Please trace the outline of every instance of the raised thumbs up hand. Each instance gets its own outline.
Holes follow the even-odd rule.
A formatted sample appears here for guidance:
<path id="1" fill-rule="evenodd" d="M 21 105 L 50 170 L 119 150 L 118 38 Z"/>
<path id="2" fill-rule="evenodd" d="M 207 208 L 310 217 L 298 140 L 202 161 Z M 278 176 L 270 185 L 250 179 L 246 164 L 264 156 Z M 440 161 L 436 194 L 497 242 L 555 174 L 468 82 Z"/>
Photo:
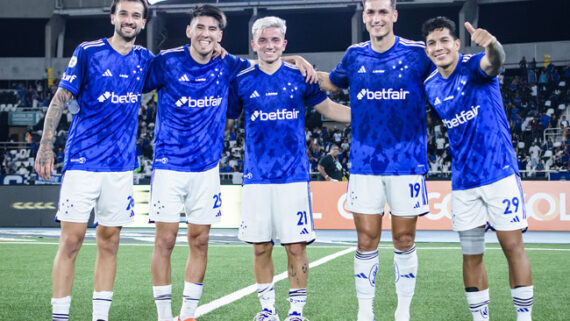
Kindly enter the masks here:
<path id="1" fill-rule="evenodd" d="M 476 44 L 480 46 L 485 48 L 492 44 L 493 44 L 498 40 L 491 34 L 487 31 L 487 30 L 479 28 L 475 29 L 469 22 L 465 22 L 465 27 L 470 34 L 471 36 L 471 41 Z"/>

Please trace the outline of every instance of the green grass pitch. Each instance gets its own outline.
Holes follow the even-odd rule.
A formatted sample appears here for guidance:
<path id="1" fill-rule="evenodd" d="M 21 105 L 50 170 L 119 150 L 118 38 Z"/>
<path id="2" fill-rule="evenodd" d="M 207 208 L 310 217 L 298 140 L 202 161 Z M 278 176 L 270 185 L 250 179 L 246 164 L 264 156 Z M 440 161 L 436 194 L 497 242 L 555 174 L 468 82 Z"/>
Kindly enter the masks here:
<path id="1" fill-rule="evenodd" d="M 0 243 L 0 320 L 49 320 L 51 316 L 51 269 L 57 246 L 52 240 L 22 244 Z M 458 244 L 418 243 L 419 268 L 416 289 L 411 310 L 411 320 L 470 320 L 461 279 L 461 255 Z M 568 278 L 570 270 L 570 245 L 547 245 L 527 244 L 526 248 L 532 267 L 535 291 L 533 317 L 538 321 L 570 320 L 570 282 Z M 119 252 L 119 264 L 110 319 L 114 321 L 156 321 L 150 269 L 151 244 L 122 243 Z M 349 253 L 310 270 L 307 303 L 303 314 L 312 321 L 347 321 L 356 319 L 357 302 L 355 296 L 353 273 L 353 254 Z M 211 244 L 209 252 L 209 259 L 201 305 L 207 303 L 255 283 L 252 271 L 252 249 L 250 245 L 221 245 Z M 516 320 L 509 289 L 506 260 L 496 244 L 487 245 L 485 261 L 488 272 L 491 296 L 490 311 L 492 320 Z M 70 320 L 91 320 L 92 274 L 96 249 L 93 243 L 86 242 L 77 259 Z M 391 244 L 382 243 L 380 247 L 380 268 L 377 280 L 375 306 L 376 320 L 392 320 L 396 302 L 393 280 Z M 255 293 L 199 317 L 199 321 L 251 320 L 260 307 Z M 177 244 L 173 254 L 173 313 L 177 314 L 181 304 L 184 270 L 187 254 L 187 245 Z M 288 309 L 287 297 L 289 285 L 286 279 L 276 284 L 276 302 L 278 311 L 283 319 Z M 307 247 L 310 262 L 345 249 L 350 246 L 313 246 Z M 286 267 L 285 250 L 280 246 L 274 246 L 275 274 L 284 272 Z"/>

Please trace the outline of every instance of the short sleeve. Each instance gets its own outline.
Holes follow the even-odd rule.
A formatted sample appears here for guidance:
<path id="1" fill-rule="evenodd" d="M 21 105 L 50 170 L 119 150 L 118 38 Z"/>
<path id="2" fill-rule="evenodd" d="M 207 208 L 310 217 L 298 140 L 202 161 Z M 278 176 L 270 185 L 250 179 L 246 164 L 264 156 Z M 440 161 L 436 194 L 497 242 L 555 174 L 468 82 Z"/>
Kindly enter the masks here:
<path id="1" fill-rule="evenodd" d="M 85 49 L 80 45 L 75 50 L 67 66 L 60 82 L 59 87 L 63 88 L 71 92 L 76 97 L 79 93 L 84 79 L 88 61 L 87 57 L 87 53 Z"/>
<path id="2" fill-rule="evenodd" d="M 329 78 L 334 85 L 340 88 L 348 88 L 349 84 L 348 70 L 347 69 L 350 64 L 349 62 L 350 58 L 350 49 L 346 51 L 346 52 L 341 61 L 329 74 Z"/>
<path id="3" fill-rule="evenodd" d="M 152 90 L 156 89 L 164 85 L 164 81 L 166 73 L 164 66 L 165 60 L 166 60 L 164 56 L 159 54 L 158 56 L 154 57 L 150 63 L 148 74 L 143 88 L 143 92 L 148 92 Z"/>

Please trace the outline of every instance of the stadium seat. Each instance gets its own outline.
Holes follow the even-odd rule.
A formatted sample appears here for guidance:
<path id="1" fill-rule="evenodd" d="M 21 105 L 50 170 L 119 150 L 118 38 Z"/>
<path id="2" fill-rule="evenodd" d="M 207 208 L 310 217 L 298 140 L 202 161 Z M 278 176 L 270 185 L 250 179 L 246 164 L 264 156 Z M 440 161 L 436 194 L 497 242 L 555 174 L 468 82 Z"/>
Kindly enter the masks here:
<path id="1" fill-rule="evenodd" d="M 525 147 L 525 143 L 523 141 L 519 141 L 521 142 L 518 142 L 518 148 L 520 149 L 524 149 Z"/>
<path id="2" fill-rule="evenodd" d="M 543 158 L 550 158 L 554 155 L 553 154 L 552 150 L 546 150 L 543 155 Z"/>
<path id="3" fill-rule="evenodd" d="M 566 105 L 564 104 L 559 104 L 558 109 L 560 110 L 564 110 L 566 107 Z"/>
<path id="4" fill-rule="evenodd" d="M 547 109 L 546 113 L 548 116 L 552 116 L 554 113 L 554 109 L 552 108 L 548 108 L 550 109 Z"/>

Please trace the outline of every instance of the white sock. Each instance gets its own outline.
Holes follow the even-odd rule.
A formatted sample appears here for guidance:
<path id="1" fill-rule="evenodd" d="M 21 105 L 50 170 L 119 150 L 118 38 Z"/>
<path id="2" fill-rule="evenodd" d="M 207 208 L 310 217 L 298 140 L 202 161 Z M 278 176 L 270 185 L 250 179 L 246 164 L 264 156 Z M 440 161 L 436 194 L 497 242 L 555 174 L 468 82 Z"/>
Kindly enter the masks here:
<path id="1" fill-rule="evenodd" d="M 93 309 L 93 314 L 92 321 L 102 320 L 107 321 L 110 307 L 112 302 L 113 291 L 107 291 L 95 292 L 94 290 L 92 299 Z"/>
<path id="2" fill-rule="evenodd" d="M 518 287 L 514 289 L 511 289 L 511 293 L 516 311 L 517 315 L 517 321 L 528 321 L 532 320 L 533 295 L 533 285 L 530 286 Z"/>
<path id="3" fill-rule="evenodd" d="M 170 283 L 169 285 L 159 286 L 153 286 L 153 294 L 155 303 L 157 309 L 158 321 L 171 321 L 173 317 L 172 318 L 171 301 L 171 292 L 172 286 Z"/>
<path id="4" fill-rule="evenodd" d="M 202 294 L 203 284 L 199 283 L 193 283 L 185 281 L 184 285 L 185 284 L 183 292 L 183 301 L 182 306 L 180 312 L 180 319 L 183 320 L 190 318 L 194 318 L 195 311 L 197 307 Z"/>
<path id="5" fill-rule="evenodd" d="M 53 298 L 51 299 L 52 311 L 52 321 L 65 321 L 69 320 L 69 312 L 71 301 L 71 296 L 66 296 L 68 297 L 58 298 Z"/>
<path id="6" fill-rule="evenodd" d="M 410 317 L 409 315 L 410 305 L 415 291 L 415 287 L 418 265 L 418 261 L 415 243 L 408 251 L 400 251 L 394 248 L 394 264 L 395 284 L 398 301 L 397 307 L 395 313 L 395 321 L 408 321 Z"/>
<path id="7" fill-rule="evenodd" d="M 276 314 L 275 301 L 275 292 L 273 283 L 257 283 L 257 288 L 258 296 L 262 310 L 263 311 L 268 311 L 272 313 L 272 314 Z"/>
<path id="8" fill-rule="evenodd" d="M 288 314 L 290 316 L 302 316 L 303 308 L 306 302 L 307 295 L 306 290 L 306 288 L 303 288 L 299 289 L 290 289 L 289 294 L 290 308 Z"/>
<path id="9" fill-rule="evenodd" d="M 362 252 L 357 250 L 355 254 L 354 262 L 355 284 L 357 297 L 359 305 L 358 317 L 358 321 L 374 321 L 373 304 L 375 293 L 375 283 L 379 265 L 378 250 L 366 252 Z"/>
<path id="10" fill-rule="evenodd" d="M 489 307 L 488 309 L 489 301 L 489 289 L 479 291 L 475 292 L 466 292 L 467 301 L 474 321 L 487 320 L 489 319 Z"/>

